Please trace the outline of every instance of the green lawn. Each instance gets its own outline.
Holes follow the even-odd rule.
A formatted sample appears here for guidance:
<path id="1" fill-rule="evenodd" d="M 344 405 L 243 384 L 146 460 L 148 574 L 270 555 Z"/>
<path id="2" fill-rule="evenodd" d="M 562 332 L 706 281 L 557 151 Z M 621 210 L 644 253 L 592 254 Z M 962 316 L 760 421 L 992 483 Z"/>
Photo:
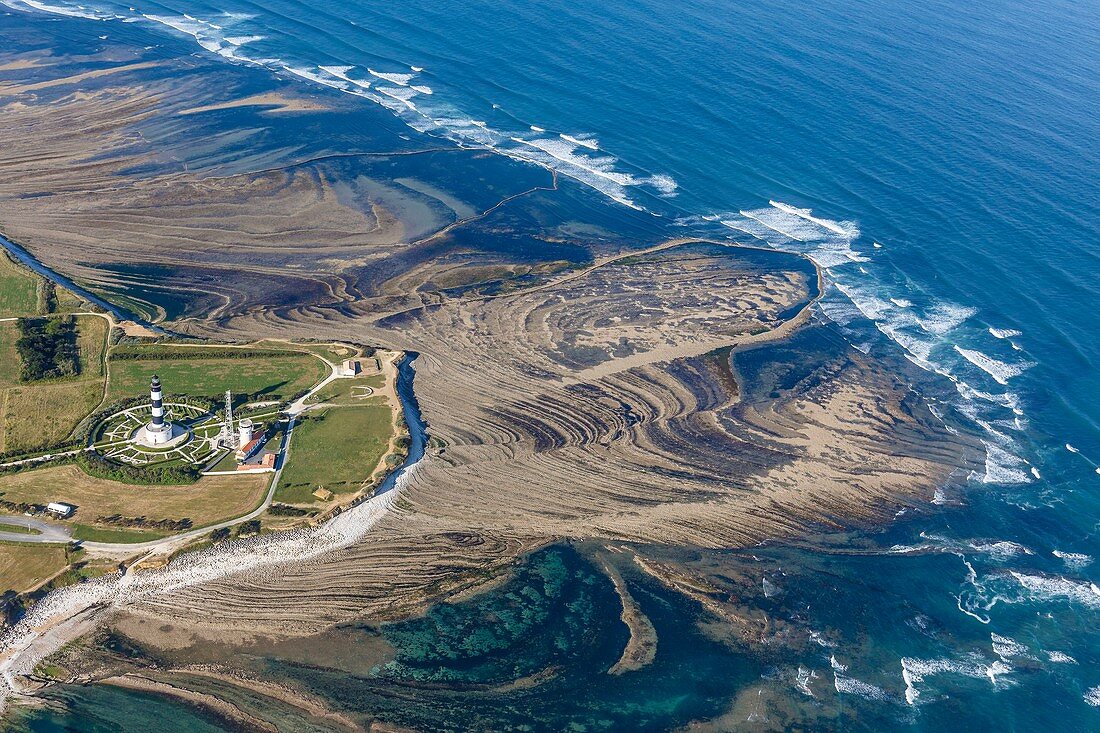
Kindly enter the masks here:
<path id="1" fill-rule="evenodd" d="M 124 529 L 110 529 L 81 524 L 74 524 L 73 529 L 73 539 L 94 542 L 121 543 L 139 543 L 159 539 L 169 535 L 165 532 Z"/>
<path id="2" fill-rule="evenodd" d="M 0 532 L 29 535 L 37 535 L 41 534 L 40 530 L 16 524 L 0 523 Z"/>
<path id="3" fill-rule="evenodd" d="M 335 379 L 323 388 L 310 399 L 310 403 L 329 402 L 335 404 L 369 404 L 369 400 L 379 401 L 383 398 L 376 392 L 370 396 L 365 396 L 368 390 L 363 388 L 375 390 L 381 389 L 385 383 L 385 375 L 381 374 Z"/>
<path id="4" fill-rule="evenodd" d="M 218 398 L 228 389 L 237 394 L 258 394 L 267 399 L 284 400 L 320 381 L 328 372 L 327 366 L 315 357 L 307 354 L 289 352 L 285 355 L 250 358 L 217 358 L 217 349 L 206 349 L 212 358 L 159 359 L 153 360 L 118 359 L 110 361 L 111 382 L 109 399 L 132 397 L 147 394 L 151 376 L 155 373 L 160 376 L 167 400 L 171 400 L 173 394 Z"/>
<path id="5" fill-rule="evenodd" d="M 0 317 L 5 317 L 34 315 L 38 313 L 38 297 L 37 290 L 40 277 L 13 262 L 6 252 L 0 253 Z"/>
<path id="6" fill-rule="evenodd" d="M 390 408 L 384 404 L 352 407 L 336 407 L 308 417 L 295 427 L 291 441 L 289 457 L 274 499 L 288 503 L 309 503 L 315 500 L 310 494 L 320 485 L 335 493 L 352 493 L 358 491 L 362 482 L 370 476 L 386 452 L 392 432 L 392 420 Z"/>

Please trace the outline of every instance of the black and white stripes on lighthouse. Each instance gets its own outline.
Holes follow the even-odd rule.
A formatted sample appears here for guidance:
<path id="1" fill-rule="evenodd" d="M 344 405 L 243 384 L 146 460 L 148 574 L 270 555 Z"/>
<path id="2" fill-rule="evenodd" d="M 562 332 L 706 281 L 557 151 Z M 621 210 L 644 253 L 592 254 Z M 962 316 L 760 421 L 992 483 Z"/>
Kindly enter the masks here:
<path id="1" fill-rule="evenodd" d="M 182 436 L 185 431 L 165 419 L 165 411 L 161 384 L 158 375 L 153 375 L 150 383 L 151 419 L 138 433 L 136 437 L 138 442 L 148 446 L 162 446 L 172 442 L 176 438 Z"/>
<path id="2" fill-rule="evenodd" d="M 152 415 L 151 426 L 159 426 L 163 425 L 164 412 L 161 385 L 158 375 L 153 374 L 150 390 Z"/>

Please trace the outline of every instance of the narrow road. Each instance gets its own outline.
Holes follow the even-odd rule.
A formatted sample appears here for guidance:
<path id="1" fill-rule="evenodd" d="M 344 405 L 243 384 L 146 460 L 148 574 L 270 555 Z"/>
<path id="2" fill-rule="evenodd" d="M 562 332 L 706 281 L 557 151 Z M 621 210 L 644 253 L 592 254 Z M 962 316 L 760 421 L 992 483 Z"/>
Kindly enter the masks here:
<path id="1" fill-rule="evenodd" d="M 298 416 L 315 405 L 306 405 L 307 400 L 334 380 L 339 378 L 338 366 L 323 357 L 314 354 L 329 366 L 330 374 L 315 385 L 303 396 L 289 405 L 285 412 L 288 416 L 287 428 L 276 461 L 276 468 L 263 501 L 257 508 L 245 515 L 171 536 L 143 543 L 126 543 L 82 542 L 82 546 L 90 552 L 112 555 L 131 555 L 141 552 L 151 554 L 161 551 L 171 551 L 193 540 L 206 535 L 218 529 L 227 528 L 259 517 L 271 504 L 289 453 L 291 439 Z"/>
<path id="2" fill-rule="evenodd" d="M 0 520 L 0 540 L 30 543 L 65 543 L 71 540 L 71 530 L 65 525 L 50 523 L 32 517 L 2 516 Z M 4 525 L 17 526 L 36 531 L 39 534 L 32 534 L 21 532 L 6 532 L 2 529 Z"/>

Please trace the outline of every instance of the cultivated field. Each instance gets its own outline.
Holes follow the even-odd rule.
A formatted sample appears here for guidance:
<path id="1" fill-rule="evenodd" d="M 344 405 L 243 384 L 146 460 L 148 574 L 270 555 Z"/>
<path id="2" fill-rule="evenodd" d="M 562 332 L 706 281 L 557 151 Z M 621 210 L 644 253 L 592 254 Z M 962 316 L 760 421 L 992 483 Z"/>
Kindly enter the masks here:
<path id="1" fill-rule="evenodd" d="M 42 503 L 59 500 L 79 507 L 73 519 L 81 525 L 95 525 L 98 517 L 119 514 L 126 517 L 145 517 L 150 520 L 179 520 L 187 518 L 197 527 L 245 514 L 257 506 L 263 498 L 269 477 L 264 474 L 249 474 L 202 477 L 193 485 L 132 485 L 88 476 L 74 465 L 44 468 L 0 477 L 0 496 L 7 501 Z M 108 530 L 126 529 L 102 526 Z"/>
<path id="2" fill-rule="evenodd" d="M 386 454 L 393 429 L 391 410 L 388 405 L 371 404 L 362 406 L 331 408 L 309 416 L 294 429 L 288 461 L 275 497 L 279 501 L 291 503 L 309 503 L 314 501 L 311 492 L 320 485 L 335 493 L 352 493 L 358 491 L 361 485 L 372 473 Z"/>
<path id="3" fill-rule="evenodd" d="M 249 358 L 219 358 L 220 349 L 201 349 L 209 358 L 154 359 L 113 359 L 110 364 L 111 376 L 109 399 L 132 397 L 147 394 L 151 375 L 155 373 L 160 376 L 168 400 L 174 393 L 217 398 L 230 388 L 235 394 L 262 395 L 264 399 L 282 400 L 290 397 L 318 382 L 327 374 L 328 368 L 321 360 L 309 354 L 288 352 L 284 355 Z M 177 350 L 177 353 L 195 353 L 191 350 Z"/>

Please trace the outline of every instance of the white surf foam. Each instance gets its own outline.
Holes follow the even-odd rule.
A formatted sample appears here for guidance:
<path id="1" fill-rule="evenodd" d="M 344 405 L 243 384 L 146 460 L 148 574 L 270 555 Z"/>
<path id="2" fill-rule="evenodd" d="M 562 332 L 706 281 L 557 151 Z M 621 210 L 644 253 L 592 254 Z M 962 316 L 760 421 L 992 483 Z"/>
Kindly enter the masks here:
<path id="1" fill-rule="evenodd" d="M 997 360 L 977 350 L 963 348 L 955 344 L 954 349 L 968 361 L 987 373 L 997 382 L 1002 385 L 1007 385 L 1008 381 L 1022 373 L 1032 366 L 1032 363 L 1011 364 Z"/>
<path id="2" fill-rule="evenodd" d="M 317 68 L 333 76 L 346 81 L 350 81 L 347 75 L 347 73 L 356 67 L 349 65 L 322 65 Z"/>
<path id="3" fill-rule="evenodd" d="M 953 330 L 970 318 L 977 314 L 977 309 L 949 303 L 939 303 L 932 307 L 924 317 L 918 317 L 917 321 L 924 330 L 934 335 L 943 335 Z"/>
<path id="4" fill-rule="evenodd" d="M 412 88 L 400 87 L 375 86 L 375 91 L 392 99 L 395 100 L 411 110 L 416 111 L 416 105 L 410 100 L 418 96 L 418 92 Z"/>
<path id="5" fill-rule="evenodd" d="M 781 202 L 769 200 L 770 205 L 784 212 L 806 220 L 838 235 L 850 239 L 859 237 L 859 230 L 854 222 L 838 222 L 813 216 L 811 209 L 803 209 Z"/>
<path id="6" fill-rule="evenodd" d="M 1092 564 L 1093 558 L 1089 555 L 1081 553 L 1065 552 L 1055 549 L 1052 554 L 1062 560 L 1065 565 L 1071 569 L 1076 570 L 1081 570 Z"/>
<path id="7" fill-rule="evenodd" d="M 1046 653 L 1049 659 L 1052 663 L 1067 664 L 1078 664 L 1076 659 L 1061 651 L 1047 651 Z"/>
<path id="8" fill-rule="evenodd" d="M 998 329 L 990 326 L 988 330 L 990 334 L 999 339 L 1005 339 L 1015 337 L 1022 335 L 1022 331 L 1011 329 Z"/>
<path id="9" fill-rule="evenodd" d="M 224 26 L 185 14 L 178 16 L 143 14 L 146 20 L 165 26 L 192 37 L 200 47 L 231 61 L 253 63 L 251 60 L 238 53 L 240 46 L 262 40 L 263 36 L 255 35 L 225 36 Z M 230 20 L 235 19 L 228 15 Z"/>
<path id="10" fill-rule="evenodd" d="M 990 634 L 992 647 L 994 652 L 1002 661 L 1007 662 L 1013 658 L 1036 660 L 1035 656 L 1031 654 L 1029 648 L 1025 645 L 1010 638 L 999 635 L 991 632 Z"/>
<path id="11" fill-rule="evenodd" d="M 2 0 L 1 4 L 15 10 L 24 11 L 28 8 L 42 12 L 71 17 L 75 17 L 93 20 L 105 20 L 118 19 L 119 16 L 103 11 L 82 6 L 53 5 L 34 0 Z"/>
<path id="12" fill-rule="evenodd" d="M 626 188 L 639 185 L 644 182 L 631 174 L 615 169 L 616 159 L 610 156 L 593 156 L 577 153 L 577 145 L 558 138 L 533 137 L 529 138 L 511 137 L 511 141 L 521 146 L 506 152 L 519 158 L 547 165 L 600 191 L 617 202 L 635 209 L 642 209 L 626 195 Z"/>
<path id="13" fill-rule="evenodd" d="M 1025 467 L 1025 463 L 1022 459 L 1006 450 L 992 441 L 981 439 L 986 449 L 985 471 L 980 482 L 987 484 L 1021 484 L 1030 482 L 1029 472 Z"/>
<path id="14" fill-rule="evenodd" d="M 407 86 L 412 79 L 415 78 L 415 74 L 399 73 L 381 72 L 368 68 L 368 73 L 378 78 L 399 86 Z"/>
<path id="15" fill-rule="evenodd" d="M 948 674 L 976 678 L 988 678 L 993 685 L 997 685 L 997 678 L 1012 671 L 1011 667 L 1002 661 L 996 661 L 987 665 L 973 658 L 965 660 L 945 659 L 919 659 L 906 657 L 901 660 L 902 675 L 905 686 L 905 699 L 908 704 L 915 705 L 921 693 L 917 688 L 917 684 L 923 682 L 929 677 Z"/>
<path id="16" fill-rule="evenodd" d="M 578 137 L 573 136 L 563 133 L 558 136 L 563 140 L 576 146 L 584 147 L 594 151 L 599 150 L 598 140 L 594 137 L 590 136 Z"/>
<path id="17" fill-rule="evenodd" d="M 1089 705 L 1095 707 L 1100 707 L 1100 686 L 1098 686 L 1087 689 L 1083 695 L 1083 700 Z"/>
<path id="18" fill-rule="evenodd" d="M 1067 601 L 1093 609 L 1100 609 L 1100 587 L 1089 581 L 1072 580 L 1059 576 L 1052 576 L 1032 574 L 1014 571 L 1010 571 L 1010 575 L 1027 591 L 1033 600 L 1040 601 Z"/>
<path id="19" fill-rule="evenodd" d="M 890 695 L 880 687 L 846 675 L 834 673 L 834 687 L 838 693 L 854 695 L 870 700 L 880 702 L 890 701 Z"/>
<path id="20" fill-rule="evenodd" d="M 818 678 L 818 674 L 814 670 L 810 670 L 800 665 L 797 671 L 795 679 L 795 684 L 799 691 L 810 697 L 815 697 L 810 685 L 813 680 Z"/>

